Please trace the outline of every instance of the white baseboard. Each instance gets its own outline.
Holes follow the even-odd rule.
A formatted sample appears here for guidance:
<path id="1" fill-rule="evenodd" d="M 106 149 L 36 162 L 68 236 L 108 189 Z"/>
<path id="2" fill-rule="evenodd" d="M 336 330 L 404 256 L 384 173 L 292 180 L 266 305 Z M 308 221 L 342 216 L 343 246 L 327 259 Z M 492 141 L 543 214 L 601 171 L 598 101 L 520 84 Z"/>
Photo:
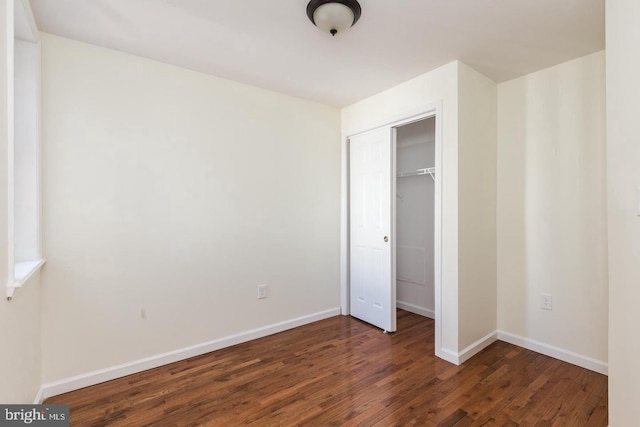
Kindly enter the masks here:
<path id="1" fill-rule="evenodd" d="M 493 331 L 470 345 L 461 351 L 457 352 L 448 349 L 442 348 L 437 356 L 451 363 L 458 365 L 462 364 L 497 340 L 497 333 Z"/>
<path id="2" fill-rule="evenodd" d="M 42 386 L 40 386 L 35 398 L 33 404 L 41 404 L 45 398 L 43 397 L 44 393 L 44 387 Z"/>
<path id="3" fill-rule="evenodd" d="M 340 315 L 340 307 L 324 311 L 259 328 L 223 338 L 145 358 L 76 376 L 42 385 L 36 398 L 37 404 L 50 397 L 144 371 L 175 362 L 204 354 L 217 350 L 277 333 L 331 317 Z"/>
<path id="4" fill-rule="evenodd" d="M 454 351 L 442 348 L 437 356 L 454 364 L 459 365 L 463 363 L 497 340 L 503 341 L 532 351 L 588 369 L 601 374 L 608 375 L 608 363 L 598 360 L 547 344 L 514 334 L 499 330 L 487 335 L 458 353 Z"/>
<path id="5" fill-rule="evenodd" d="M 497 339 L 521 347 L 579 366 L 608 376 L 608 363 L 582 355 L 563 349 L 514 334 L 498 330 L 497 333 Z"/>
<path id="6" fill-rule="evenodd" d="M 396 301 L 396 307 L 402 309 L 431 319 L 435 319 L 435 311 L 431 310 L 425 308 L 401 301 Z"/>
<path id="7" fill-rule="evenodd" d="M 34 400 L 35 404 L 42 403 L 45 399 L 60 394 L 76 390 L 186 359 L 224 348 L 284 331 L 341 314 L 340 307 L 324 311 L 248 331 L 227 337 L 184 348 L 92 372 L 45 384 L 41 386 Z M 457 365 L 465 362 L 495 341 L 500 340 L 521 347 L 603 374 L 608 376 L 608 366 L 606 362 L 598 360 L 514 334 L 498 330 L 487 335 L 459 352 L 441 348 L 438 357 Z M 398 302 L 398 307 L 412 312 L 415 306 Z M 424 311 L 428 314 L 416 313 L 428 317 L 429 310 Z"/>
<path id="8" fill-rule="evenodd" d="M 473 343 L 464 349 L 459 353 L 459 364 L 461 364 L 468 360 L 475 355 L 493 343 L 497 340 L 497 332 L 493 331 L 482 338 Z"/>
<path id="9" fill-rule="evenodd" d="M 459 357 L 457 353 L 451 350 L 445 348 L 441 348 L 440 351 L 436 350 L 436 356 L 446 361 L 456 365 L 459 365 Z"/>

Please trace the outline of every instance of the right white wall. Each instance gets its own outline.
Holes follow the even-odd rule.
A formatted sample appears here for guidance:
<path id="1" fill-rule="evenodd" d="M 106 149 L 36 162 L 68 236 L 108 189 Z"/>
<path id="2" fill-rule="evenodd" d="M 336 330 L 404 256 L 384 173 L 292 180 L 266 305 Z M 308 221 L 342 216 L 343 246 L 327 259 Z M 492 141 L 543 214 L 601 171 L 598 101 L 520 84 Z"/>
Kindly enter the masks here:
<path id="1" fill-rule="evenodd" d="M 640 3 L 636 0 L 606 1 L 607 145 L 607 176 L 609 248 L 609 350 L 610 360 L 609 383 L 609 426 L 621 427 L 638 425 L 638 404 L 640 397 L 640 370 L 637 365 L 640 358 L 640 344 L 637 329 L 640 324 L 640 311 L 637 306 L 640 299 L 640 217 L 638 213 L 640 178 L 640 59 L 638 47 L 640 43 Z"/>
<path id="2" fill-rule="evenodd" d="M 512 340 L 532 347 L 549 349 L 590 362 L 592 369 L 607 372 L 608 309 L 606 180 L 605 53 L 599 52 L 498 85 L 497 214 L 497 243 L 498 329 Z M 552 295 L 552 311 L 540 309 L 540 297 L 542 293 Z"/>

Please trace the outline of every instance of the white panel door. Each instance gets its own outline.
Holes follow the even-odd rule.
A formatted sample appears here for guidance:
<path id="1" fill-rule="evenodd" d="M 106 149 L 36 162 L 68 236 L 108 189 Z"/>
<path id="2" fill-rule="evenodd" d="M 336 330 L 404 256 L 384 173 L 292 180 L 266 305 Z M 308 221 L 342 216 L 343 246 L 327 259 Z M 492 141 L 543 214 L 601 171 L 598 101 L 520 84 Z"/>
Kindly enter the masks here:
<path id="1" fill-rule="evenodd" d="M 383 128 L 350 138 L 349 143 L 350 215 L 350 305 L 351 315 L 390 332 L 396 331 L 396 315 L 395 284 L 393 268 L 392 232 L 393 228 L 392 202 L 393 170 L 392 166 L 393 130 L 389 128 Z"/>

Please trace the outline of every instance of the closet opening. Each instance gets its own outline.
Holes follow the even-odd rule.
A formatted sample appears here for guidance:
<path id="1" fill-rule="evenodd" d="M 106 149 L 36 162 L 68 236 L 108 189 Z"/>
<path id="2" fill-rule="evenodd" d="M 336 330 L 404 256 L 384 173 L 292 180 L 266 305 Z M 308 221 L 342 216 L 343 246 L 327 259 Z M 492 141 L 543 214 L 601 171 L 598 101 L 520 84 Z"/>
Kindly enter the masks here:
<path id="1" fill-rule="evenodd" d="M 397 328 L 397 310 L 402 309 L 434 320 L 435 334 L 435 355 L 442 358 L 443 323 L 442 302 L 442 227 L 443 191 L 442 104 L 435 102 L 403 117 L 396 117 L 375 127 L 349 130 L 343 134 L 343 152 L 341 240 L 341 312 L 367 322 L 387 332 L 395 332 Z"/>
<path id="2" fill-rule="evenodd" d="M 396 307 L 435 320 L 435 182 L 437 173 L 436 166 L 436 121 L 434 116 L 395 127 L 395 167 L 396 171 L 395 208 L 395 261 Z"/>

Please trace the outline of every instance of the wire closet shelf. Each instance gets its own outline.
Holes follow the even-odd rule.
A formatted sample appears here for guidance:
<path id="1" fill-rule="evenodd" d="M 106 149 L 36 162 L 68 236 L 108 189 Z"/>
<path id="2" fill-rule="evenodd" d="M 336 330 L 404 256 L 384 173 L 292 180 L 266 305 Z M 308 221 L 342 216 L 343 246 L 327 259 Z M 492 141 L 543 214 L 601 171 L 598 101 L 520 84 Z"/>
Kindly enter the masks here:
<path id="1" fill-rule="evenodd" d="M 435 180 L 435 175 L 436 171 L 434 166 L 430 168 L 423 168 L 415 170 L 410 171 L 406 171 L 397 173 L 397 177 L 399 178 L 415 176 L 428 175 L 432 176 L 430 177 Z"/>

